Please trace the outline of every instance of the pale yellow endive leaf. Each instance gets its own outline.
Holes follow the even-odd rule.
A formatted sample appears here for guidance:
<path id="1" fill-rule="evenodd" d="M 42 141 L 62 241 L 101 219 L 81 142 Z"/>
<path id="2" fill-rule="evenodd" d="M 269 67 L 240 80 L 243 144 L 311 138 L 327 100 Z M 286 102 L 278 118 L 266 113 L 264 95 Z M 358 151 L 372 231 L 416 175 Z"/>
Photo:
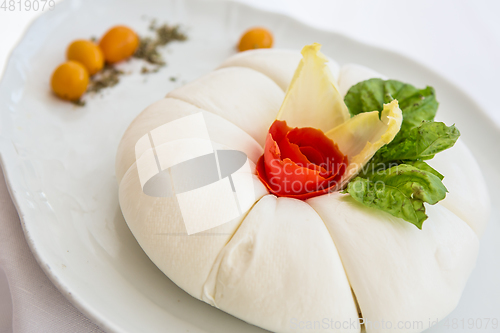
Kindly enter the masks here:
<path id="1" fill-rule="evenodd" d="M 351 118 L 325 134 L 336 143 L 343 154 L 348 156 L 349 163 L 339 186 L 342 187 L 351 179 L 358 174 L 375 153 L 383 146 L 391 142 L 400 130 L 402 119 L 402 113 L 397 100 L 393 100 L 391 103 L 385 104 L 379 120 L 379 112 L 375 111 L 359 114 Z"/>
<path id="2" fill-rule="evenodd" d="M 292 127 L 311 127 L 320 129 L 326 131 L 335 127 L 343 123 L 350 117 L 346 106 L 336 86 L 336 83 L 326 63 L 329 60 L 320 52 L 321 44 L 313 43 L 315 44 L 305 46 L 302 50 L 303 57 L 296 70 L 278 114 L 277 119 L 287 121 L 287 124 Z"/>

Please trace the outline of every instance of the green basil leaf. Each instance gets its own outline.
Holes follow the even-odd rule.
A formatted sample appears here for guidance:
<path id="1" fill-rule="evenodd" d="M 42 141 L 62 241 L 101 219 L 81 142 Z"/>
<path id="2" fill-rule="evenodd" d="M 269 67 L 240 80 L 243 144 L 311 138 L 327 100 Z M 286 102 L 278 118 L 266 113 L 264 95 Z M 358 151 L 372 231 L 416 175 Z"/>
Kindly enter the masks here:
<path id="1" fill-rule="evenodd" d="M 403 219 L 415 225 L 421 230 L 423 222 L 429 217 L 425 214 L 425 208 L 424 203 L 434 204 L 445 198 L 447 190 L 438 177 L 432 173 L 415 167 L 410 165 L 401 164 L 382 171 L 377 172 L 371 175 L 367 178 L 357 177 L 349 183 L 344 193 L 348 193 L 357 201 L 366 206 L 380 209 L 392 215 Z"/>
<path id="2" fill-rule="evenodd" d="M 442 180 L 444 179 L 444 175 L 443 175 L 426 163 L 427 162 L 421 161 L 408 161 L 404 164 L 410 165 L 417 168 L 431 173 L 438 177 L 441 181 Z"/>
<path id="3" fill-rule="evenodd" d="M 392 142 L 378 151 L 374 158 L 374 161 L 387 163 L 386 162 L 402 160 L 424 160 L 433 158 L 435 154 L 445 150 L 453 146 L 460 136 L 460 132 L 454 125 L 448 126 L 441 122 L 424 122 L 419 126 L 400 134 L 402 139 L 398 142 Z"/>
<path id="4" fill-rule="evenodd" d="M 431 86 L 424 89 L 418 89 L 411 85 L 394 80 L 370 79 L 354 85 L 348 92 L 345 98 L 345 102 L 349 109 L 351 115 L 377 110 L 381 111 L 384 104 L 397 99 L 403 114 L 403 121 L 400 131 L 393 141 L 380 149 L 363 169 L 361 173 L 348 184 L 344 192 L 349 194 L 357 201 L 367 206 L 379 209 L 401 218 L 422 228 L 422 224 L 427 218 L 424 204 L 434 204 L 445 198 L 447 191 L 441 180 L 445 177 L 424 161 L 432 158 L 438 153 L 453 146 L 461 134 L 455 126 L 447 126 L 443 123 L 434 121 L 438 106 L 434 90 Z"/>
<path id="5" fill-rule="evenodd" d="M 360 82 L 349 89 L 344 100 L 351 114 L 354 115 L 364 112 L 368 112 L 376 110 L 381 111 L 384 103 L 388 103 L 396 98 L 403 113 L 403 120 L 401 132 L 419 125 L 423 121 L 432 121 L 436 115 L 438 104 L 435 95 L 435 90 L 431 87 L 427 87 L 423 89 L 418 89 L 411 85 L 395 80 L 385 80 L 375 78 Z"/>

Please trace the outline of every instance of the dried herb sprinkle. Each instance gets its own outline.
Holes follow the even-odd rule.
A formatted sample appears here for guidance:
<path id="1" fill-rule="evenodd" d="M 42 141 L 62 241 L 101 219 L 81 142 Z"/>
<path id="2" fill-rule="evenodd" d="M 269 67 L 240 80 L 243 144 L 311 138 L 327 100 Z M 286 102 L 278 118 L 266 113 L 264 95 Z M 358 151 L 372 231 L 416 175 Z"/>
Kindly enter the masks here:
<path id="1" fill-rule="evenodd" d="M 150 25 L 149 29 L 155 32 L 155 37 L 141 37 L 139 45 L 134 55 L 135 58 L 142 59 L 153 65 L 155 65 L 159 68 L 166 64 L 158 49 L 160 47 L 164 46 L 173 41 L 184 41 L 188 38 L 181 30 L 179 25 L 175 25 L 171 26 L 166 24 L 159 26 L 156 25 L 156 20 L 153 20 Z"/>
<path id="2" fill-rule="evenodd" d="M 156 32 L 154 37 L 140 37 L 139 45 L 133 57 L 144 60 L 149 64 L 153 65 L 154 67 L 143 66 L 141 69 L 141 74 L 157 73 L 166 63 L 158 49 L 173 41 L 183 41 L 187 40 L 187 35 L 182 32 L 179 25 L 171 25 L 165 24 L 158 26 L 156 20 L 152 20 L 148 30 Z M 86 93 L 98 93 L 107 88 L 112 87 L 119 83 L 121 75 L 126 74 L 112 65 L 106 64 L 102 71 L 91 77 Z M 80 99 L 72 102 L 78 106 L 85 106 L 85 101 Z M 89 39 L 94 42 L 97 42 L 97 38 L 93 36 Z M 177 79 L 171 76 L 170 80 L 174 81 Z"/>
<path id="3" fill-rule="evenodd" d="M 86 92 L 95 93 L 101 92 L 100 91 L 105 88 L 112 87 L 119 83 L 120 79 L 120 76 L 124 74 L 124 72 L 111 65 L 106 64 L 102 71 L 92 77 Z"/>

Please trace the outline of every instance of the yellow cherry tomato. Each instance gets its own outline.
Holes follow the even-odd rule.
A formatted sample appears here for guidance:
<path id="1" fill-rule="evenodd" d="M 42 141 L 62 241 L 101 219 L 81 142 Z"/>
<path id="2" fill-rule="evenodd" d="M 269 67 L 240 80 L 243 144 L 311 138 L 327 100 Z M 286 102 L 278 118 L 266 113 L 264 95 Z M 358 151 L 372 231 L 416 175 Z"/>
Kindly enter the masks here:
<path id="1" fill-rule="evenodd" d="M 240 51 L 244 51 L 253 49 L 264 48 L 271 48 L 273 44 L 273 37 L 271 33 L 267 29 L 256 27 L 258 28 L 253 28 L 246 31 L 241 38 L 239 42 L 238 49 Z"/>
<path id="2" fill-rule="evenodd" d="M 90 41 L 86 40 L 76 40 L 70 44 L 67 50 L 67 59 L 79 62 L 85 66 L 88 71 L 89 75 L 94 75 L 102 69 L 104 65 L 104 57 L 102 52 L 98 45 Z"/>
<path id="3" fill-rule="evenodd" d="M 139 44 L 139 38 L 135 32 L 126 26 L 115 26 L 106 32 L 100 41 L 99 45 L 104 55 L 105 61 L 109 63 L 116 63 L 132 56 L 136 50 Z"/>
<path id="4" fill-rule="evenodd" d="M 78 100 L 86 91 L 89 81 L 89 75 L 87 70 L 81 63 L 74 61 L 67 61 L 56 68 L 51 77 L 51 87 L 55 94 L 61 98 L 67 100 Z"/>

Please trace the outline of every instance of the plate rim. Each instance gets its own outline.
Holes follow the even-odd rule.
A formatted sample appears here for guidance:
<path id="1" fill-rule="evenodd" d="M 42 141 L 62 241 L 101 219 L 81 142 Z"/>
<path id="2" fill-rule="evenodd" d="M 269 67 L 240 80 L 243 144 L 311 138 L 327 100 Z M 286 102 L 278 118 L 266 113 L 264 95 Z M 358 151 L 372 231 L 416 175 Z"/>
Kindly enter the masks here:
<path id="1" fill-rule="evenodd" d="M 121 333 L 126 332 L 107 319 L 86 302 L 84 298 L 73 293 L 71 287 L 59 276 L 53 272 L 48 262 L 44 260 L 43 256 L 38 250 L 36 242 L 32 236 L 28 224 L 30 223 L 23 212 L 22 205 L 23 198 L 16 191 L 17 186 L 11 174 L 11 170 L 18 164 L 18 157 L 14 147 L 9 139 L 0 134 L 0 165 L 3 171 L 7 189 L 18 214 L 21 224 L 24 236 L 31 252 L 39 266 L 51 282 L 75 308 L 91 321 L 105 331 Z M 222 3 L 227 6 L 237 6 L 279 16 L 303 27 L 345 39 L 360 46 L 401 58 L 416 66 L 424 68 L 440 79 L 446 84 L 462 94 L 476 109 L 476 116 L 481 116 L 485 122 L 488 122 L 493 130 L 500 134 L 500 125 L 495 122 L 483 106 L 478 103 L 468 92 L 449 79 L 420 61 L 402 53 L 360 40 L 354 37 L 336 31 L 324 29 L 305 22 L 297 18 L 273 9 L 264 9 L 258 6 L 240 2 L 236 0 L 209 0 L 205 2 Z M 56 9 L 52 11 L 45 11 L 31 21 L 25 29 L 15 46 L 9 53 L 2 73 L 0 77 L 0 93 L 9 78 L 9 69 L 18 61 L 14 57 L 25 44 L 28 37 L 34 33 L 36 26 L 42 23 L 52 15 L 59 15 L 69 8 L 57 9 L 63 6 L 69 7 L 71 3 L 81 2 L 77 0 L 65 0 L 57 3 Z M 180 0 L 184 2 L 190 2 L 194 0 Z M 1 113 L 5 112 L 2 108 Z"/>

